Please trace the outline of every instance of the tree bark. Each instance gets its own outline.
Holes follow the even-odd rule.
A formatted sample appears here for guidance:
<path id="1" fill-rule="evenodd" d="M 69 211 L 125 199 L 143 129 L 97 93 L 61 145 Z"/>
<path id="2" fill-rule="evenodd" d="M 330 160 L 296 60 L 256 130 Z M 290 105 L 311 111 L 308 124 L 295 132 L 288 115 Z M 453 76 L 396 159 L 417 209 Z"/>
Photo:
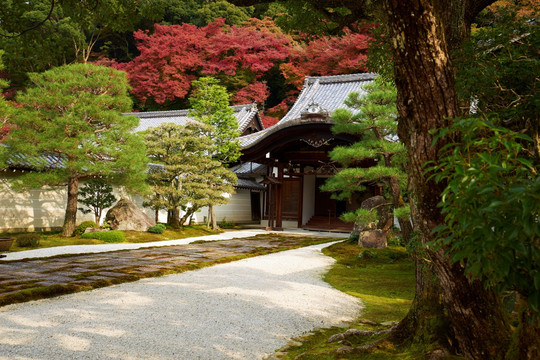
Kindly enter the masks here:
<path id="1" fill-rule="evenodd" d="M 404 206 L 405 204 L 402 198 L 401 192 L 397 178 L 391 177 L 389 182 L 392 194 L 393 209 L 395 209 Z M 402 238 L 405 243 L 409 243 L 411 239 L 412 234 L 413 230 L 412 224 L 408 218 L 398 218 L 398 221 L 401 232 Z"/>
<path id="2" fill-rule="evenodd" d="M 178 207 L 176 208 L 168 211 L 168 224 L 174 228 L 178 229 L 182 229 L 182 225 L 180 222 L 180 208 Z"/>
<path id="3" fill-rule="evenodd" d="M 67 189 L 67 203 L 66 210 L 62 232 L 62 236 L 69 237 L 73 235 L 76 225 L 77 206 L 78 196 L 79 180 L 76 176 L 69 179 Z"/>
<path id="4" fill-rule="evenodd" d="M 398 93 L 397 104 L 399 116 L 398 132 L 407 149 L 413 190 L 419 218 L 418 226 L 421 231 L 425 250 L 442 291 L 441 295 L 449 316 L 450 332 L 457 341 L 457 348 L 467 359 L 497 359 L 503 356 L 509 337 L 509 328 L 498 296 L 493 292 L 484 290 L 479 282 L 471 282 L 465 277 L 462 267 L 458 264 L 451 265 L 443 249 L 435 251 L 425 246 L 426 242 L 432 241 L 434 228 L 443 223 L 444 219 L 437 205 L 441 198 L 441 193 L 446 184 L 427 180 L 423 173 L 426 162 L 437 161 L 439 149 L 445 144 L 440 140 L 434 147 L 432 130 L 449 126 L 453 118 L 460 115 L 453 69 L 446 40 L 444 19 L 451 18 L 452 14 L 442 12 L 452 12 L 454 2 L 421 0 L 386 0 L 384 4 L 394 47 L 395 76 Z"/>
<path id="5" fill-rule="evenodd" d="M 215 210 L 213 205 L 209 205 L 208 209 L 209 211 L 209 216 L 211 217 L 212 229 L 213 230 L 218 230 L 217 221 L 215 214 Z"/>

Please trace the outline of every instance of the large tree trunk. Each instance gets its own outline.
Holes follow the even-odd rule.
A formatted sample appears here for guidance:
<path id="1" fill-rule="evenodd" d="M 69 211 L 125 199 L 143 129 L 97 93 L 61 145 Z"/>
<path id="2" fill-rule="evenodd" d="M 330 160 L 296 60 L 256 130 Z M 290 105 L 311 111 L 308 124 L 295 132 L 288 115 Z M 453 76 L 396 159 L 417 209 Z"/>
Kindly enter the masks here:
<path id="1" fill-rule="evenodd" d="M 451 14 L 445 14 L 444 11 L 451 12 L 458 2 L 422 0 L 386 0 L 384 4 L 394 45 L 395 77 L 398 91 L 399 135 L 407 149 L 413 190 L 420 222 L 418 224 L 424 243 L 433 240 L 433 229 L 444 221 L 437 204 L 445 184 L 427 180 L 423 174 L 425 162 L 438 160 L 438 151 L 445 143 L 439 142 L 432 147 L 433 137 L 431 130 L 449 126 L 453 118 L 460 115 L 452 65 L 447 46 L 442 19 L 452 18 Z M 468 359 L 497 359 L 503 356 L 509 337 L 509 329 L 498 296 L 492 292 L 484 290 L 480 283 L 468 281 L 459 263 L 451 266 L 442 249 L 435 251 L 425 247 L 426 254 L 437 277 L 450 323 L 449 333 L 456 337 L 458 350 Z"/>
<path id="2" fill-rule="evenodd" d="M 209 219 L 211 222 L 212 226 L 212 230 L 218 230 L 217 221 L 215 214 L 215 210 L 213 205 L 209 205 L 208 208 Z"/>
<path id="3" fill-rule="evenodd" d="M 180 222 L 180 208 L 178 207 L 176 208 L 168 211 L 168 217 L 167 221 L 170 226 L 174 228 L 178 229 L 182 228 L 182 224 Z"/>
<path id="4" fill-rule="evenodd" d="M 77 206 L 78 196 L 79 181 L 78 177 L 73 177 L 69 179 L 67 189 L 67 204 L 63 227 L 62 230 L 62 236 L 69 237 L 73 235 L 76 225 Z"/>

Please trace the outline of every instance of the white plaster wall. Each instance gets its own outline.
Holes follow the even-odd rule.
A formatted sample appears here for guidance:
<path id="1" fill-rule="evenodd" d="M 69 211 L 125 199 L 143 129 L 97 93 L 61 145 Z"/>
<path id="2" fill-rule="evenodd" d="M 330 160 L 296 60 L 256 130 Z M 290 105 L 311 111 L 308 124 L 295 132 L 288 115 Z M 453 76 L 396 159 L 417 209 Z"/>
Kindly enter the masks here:
<path id="1" fill-rule="evenodd" d="M 59 228 L 63 225 L 66 205 L 67 203 L 67 191 L 66 187 L 45 187 L 38 189 L 32 189 L 21 192 L 14 191 L 9 184 L 8 178 L 13 178 L 17 175 L 9 175 L 0 177 L 0 231 L 14 231 L 27 230 L 31 231 L 39 229 L 47 230 L 52 229 Z M 114 188 L 114 195 L 119 200 L 123 197 L 127 198 L 135 203 L 149 216 L 154 220 L 154 214 L 153 210 L 142 207 L 143 198 L 141 196 L 129 194 L 123 188 Z M 84 214 L 78 210 L 77 217 L 77 224 L 87 220 L 94 220 L 93 213 Z M 160 221 L 166 221 L 166 212 L 160 213 Z M 103 210 L 102 221 L 108 209 Z M 81 181 L 80 186 L 84 186 L 84 181 Z"/>
<path id="2" fill-rule="evenodd" d="M 251 218 L 252 214 L 251 209 L 251 205 L 250 190 L 241 189 L 237 189 L 235 194 L 232 195 L 229 203 L 215 207 L 215 214 L 218 222 L 225 219 L 227 222 L 242 223 L 252 222 Z M 208 208 L 204 207 L 194 215 L 194 221 L 198 223 L 204 223 L 204 218 L 208 216 Z"/>
<path id="3" fill-rule="evenodd" d="M 314 214 L 315 208 L 315 175 L 304 175 L 303 192 L 302 225 L 305 225 Z"/>
<path id="4" fill-rule="evenodd" d="M 40 189 L 32 189 L 22 192 L 13 191 L 7 178 L 13 179 L 18 174 L 10 174 L 0 177 L 0 232 L 28 230 L 48 230 L 62 227 L 64 221 L 65 209 L 67 202 L 67 187 L 44 187 Z M 236 194 L 232 195 L 231 201 L 227 204 L 216 207 L 216 216 L 219 222 L 224 219 L 230 222 L 239 223 L 246 223 L 251 222 L 251 199 L 249 190 L 239 189 Z M 132 201 L 151 218 L 155 218 L 154 210 L 141 206 L 145 198 L 136 194 L 131 194 L 121 187 L 114 187 L 113 192 L 116 199 L 126 198 Z M 202 223 L 208 212 L 206 207 L 194 215 L 194 223 Z M 77 224 L 87 220 L 94 220 L 93 213 L 84 214 L 78 210 L 77 217 Z M 159 222 L 167 222 L 167 212 L 163 210 L 159 212 Z M 102 223 L 109 208 L 103 210 Z M 81 181 L 80 186 L 84 186 L 84 181 Z"/>

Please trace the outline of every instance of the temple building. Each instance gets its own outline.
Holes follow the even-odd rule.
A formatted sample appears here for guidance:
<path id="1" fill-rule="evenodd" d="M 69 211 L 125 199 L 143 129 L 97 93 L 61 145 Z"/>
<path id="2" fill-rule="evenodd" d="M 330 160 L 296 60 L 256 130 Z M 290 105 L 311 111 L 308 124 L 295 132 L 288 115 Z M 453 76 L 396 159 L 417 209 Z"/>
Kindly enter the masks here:
<path id="1" fill-rule="evenodd" d="M 327 179 L 338 171 L 339 165 L 331 161 L 328 153 L 336 146 L 349 145 L 357 141 L 358 137 L 347 134 L 336 134 L 331 131 L 332 126 L 331 113 L 338 108 L 346 108 L 344 102 L 350 92 L 364 93 L 363 87 L 374 80 L 374 73 L 316 77 L 307 77 L 299 97 L 288 113 L 275 126 L 241 137 L 243 169 L 254 168 L 261 174 L 261 167 L 265 168 L 266 174 L 258 180 L 267 187 L 261 200 L 261 226 L 273 229 L 294 228 L 299 227 L 311 229 L 342 230 L 350 229 L 353 225 L 341 223 L 339 216 L 344 212 L 357 209 L 365 198 L 372 196 L 378 191 L 375 185 L 362 194 L 355 194 L 352 199 L 339 201 L 332 198 L 330 193 L 321 191 L 320 187 Z M 358 165 L 368 167 L 376 165 L 374 159 Z"/>
<path id="2" fill-rule="evenodd" d="M 277 230 L 285 228 L 302 228 L 322 230 L 348 231 L 353 225 L 340 222 L 339 217 L 342 213 L 358 208 L 362 200 L 377 194 L 377 186 L 370 187 L 363 193 L 354 195 L 351 199 L 340 201 L 331 198 L 331 194 L 320 190 L 326 179 L 338 171 L 339 165 L 330 160 L 329 153 L 335 146 L 350 145 L 358 140 L 358 136 L 332 133 L 331 115 L 337 108 L 346 108 L 344 102 L 350 92 L 364 93 L 363 87 L 374 80 L 375 73 L 315 77 L 307 77 L 299 97 L 288 113 L 274 126 L 264 129 L 258 111 L 256 104 L 233 106 L 242 136 L 239 139 L 243 153 L 238 164 L 230 169 L 238 175 L 238 183 L 229 203 L 215 208 L 216 219 L 239 224 L 249 223 L 265 228 Z M 3 215 L 0 221 L 0 231 L 47 230 L 56 229 L 62 226 L 67 197 L 66 189 L 62 187 L 47 187 L 19 192 L 13 191 L 8 180 L 33 169 L 25 165 L 24 158 L 18 164 L 5 169 L 0 177 L 0 207 Z M 139 118 L 139 125 L 134 131 L 141 132 L 164 123 L 187 124 L 189 110 L 164 111 L 128 113 Z M 143 199 L 115 187 L 116 198 L 128 197 L 142 208 Z M 204 222 L 207 212 L 203 209 L 194 215 L 194 222 Z M 93 216 L 77 213 L 78 222 L 92 220 Z M 374 159 L 357 165 L 368 167 L 376 165 Z M 159 220 L 165 223 L 167 212 L 162 210 L 159 214 Z M 152 209 L 143 208 L 149 216 L 154 217 Z M 50 159 L 54 163 L 59 161 Z"/>

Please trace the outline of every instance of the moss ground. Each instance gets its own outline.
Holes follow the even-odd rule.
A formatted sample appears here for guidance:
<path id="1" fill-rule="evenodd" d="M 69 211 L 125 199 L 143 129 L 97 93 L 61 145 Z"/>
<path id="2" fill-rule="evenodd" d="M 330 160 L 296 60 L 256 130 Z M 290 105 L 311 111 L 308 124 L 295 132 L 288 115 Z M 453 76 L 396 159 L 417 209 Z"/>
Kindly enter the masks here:
<path id="1" fill-rule="evenodd" d="M 222 231 L 213 231 L 202 225 L 196 225 L 194 226 L 187 226 L 182 230 L 168 228 L 161 234 L 154 234 L 146 232 L 128 231 L 125 232 L 126 237 L 123 243 L 141 243 L 179 239 L 216 234 Z M 70 237 L 62 237 L 59 230 L 54 232 L 40 232 L 41 237 L 39 246 L 34 248 L 24 247 L 19 247 L 15 241 L 9 250 L 12 252 L 40 248 L 44 248 L 60 246 L 77 245 L 108 244 L 104 241 L 93 239 L 82 239 L 78 236 Z M 2 233 L 0 236 L 4 236 L 17 237 L 26 233 Z"/>
<path id="2" fill-rule="evenodd" d="M 387 322 L 396 322 L 401 320 L 406 314 L 413 299 L 415 283 L 414 274 L 414 264 L 408 256 L 405 249 L 401 247 L 391 247 L 384 249 L 374 249 L 366 250 L 348 242 L 343 242 L 331 246 L 323 250 L 325 254 L 334 257 L 337 261 L 326 275 L 325 280 L 333 286 L 342 291 L 360 298 L 365 307 L 361 317 L 351 324 L 349 328 L 355 328 L 367 330 L 383 330 L 390 326 Z M 398 349 L 392 343 L 382 342 L 379 348 L 369 354 L 336 355 L 335 350 L 346 345 L 356 346 L 371 343 L 375 338 L 356 337 L 348 338 L 346 343 L 328 343 L 328 338 L 335 334 L 344 332 L 347 328 L 328 328 L 315 331 L 302 337 L 293 339 L 302 343 L 302 346 L 289 346 L 280 350 L 279 357 L 285 359 L 317 360 L 334 359 L 360 359 L 364 360 L 393 359 L 424 359 L 425 349 Z"/>

